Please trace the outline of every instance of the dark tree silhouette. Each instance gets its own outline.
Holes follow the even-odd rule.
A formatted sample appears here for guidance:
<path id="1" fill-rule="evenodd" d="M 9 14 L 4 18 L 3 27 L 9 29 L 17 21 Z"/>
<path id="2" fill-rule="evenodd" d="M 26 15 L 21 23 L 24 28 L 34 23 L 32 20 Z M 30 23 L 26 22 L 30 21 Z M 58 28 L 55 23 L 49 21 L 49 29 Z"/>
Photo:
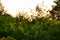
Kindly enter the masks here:
<path id="1" fill-rule="evenodd" d="M 0 16 L 4 10 L 4 9 L 0 3 Z"/>
<path id="2" fill-rule="evenodd" d="M 51 15 L 53 19 L 56 19 L 57 16 L 58 21 L 60 18 L 60 0 L 57 1 L 59 2 L 54 2 L 57 4 L 56 8 L 55 6 L 51 12 L 50 10 Z M 56 14 L 56 17 L 55 16 Z"/>

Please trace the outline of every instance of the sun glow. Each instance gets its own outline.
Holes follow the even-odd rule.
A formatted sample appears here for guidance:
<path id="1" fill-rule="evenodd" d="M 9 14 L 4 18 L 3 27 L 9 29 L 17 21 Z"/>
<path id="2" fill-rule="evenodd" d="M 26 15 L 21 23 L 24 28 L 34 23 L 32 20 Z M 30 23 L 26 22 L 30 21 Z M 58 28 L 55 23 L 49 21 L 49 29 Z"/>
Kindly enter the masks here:
<path id="1" fill-rule="evenodd" d="M 38 5 L 41 10 L 43 13 L 44 17 L 46 14 L 49 14 L 49 11 L 51 11 L 53 9 L 53 7 L 55 7 L 57 5 L 53 2 L 57 0 L 1 0 L 2 5 L 3 3 L 4 9 L 7 13 L 10 14 L 11 16 L 16 17 L 17 14 L 20 13 L 23 16 L 27 17 L 28 16 L 29 18 L 32 14 L 33 16 L 37 16 L 38 12 L 36 11 L 36 7 Z M 26 14 L 27 16 L 24 15 Z M 24 14 L 24 13 L 26 13 Z M 48 12 L 47 11 L 48 11 Z M 45 15 L 44 14 L 45 14 Z"/>

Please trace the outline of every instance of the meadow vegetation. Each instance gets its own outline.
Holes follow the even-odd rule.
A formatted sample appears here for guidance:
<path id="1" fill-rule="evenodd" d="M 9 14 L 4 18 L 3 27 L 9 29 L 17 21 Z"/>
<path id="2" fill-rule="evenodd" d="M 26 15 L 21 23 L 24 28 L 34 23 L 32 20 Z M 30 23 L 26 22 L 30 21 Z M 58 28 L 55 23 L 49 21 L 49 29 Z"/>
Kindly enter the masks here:
<path id="1" fill-rule="evenodd" d="M 30 23 L 27 19 L 23 19 L 23 17 L 19 17 L 19 21 L 20 20 L 18 24 L 17 25 L 17 21 L 16 18 L 12 18 L 11 16 L 7 15 L 1 15 L 0 18 L 0 38 L 3 40 L 3 39 L 10 40 L 60 40 L 60 20 L 57 20 L 53 19 L 55 20 L 50 20 L 41 18 L 39 19 L 40 18 L 35 19 L 31 22 Z"/>
<path id="2" fill-rule="evenodd" d="M 58 4 L 51 12 L 51 16 L 49 17 L 53 19 L 51 20 L 50 21 L 48 17 L 48 19 L 46 18 L 47 19 L 43 18 L 39 18 L 33 19 L 34 20 L 30 22 L 26 19 L 24 19 L 21 15 L 18 20 L 18 18 L 13 18 L 9 15 L 7 14 L 1 15 L 2 12 L 0 10 L 0 40 L 60 40 L 60 1 L 56 3 Z M 37 11 L 39 11 L 39 8 L 37 8 Z M 57 17 L 57 19 L 55 18 Z M 56 14 L 56 17 L 55 16 Z"/>

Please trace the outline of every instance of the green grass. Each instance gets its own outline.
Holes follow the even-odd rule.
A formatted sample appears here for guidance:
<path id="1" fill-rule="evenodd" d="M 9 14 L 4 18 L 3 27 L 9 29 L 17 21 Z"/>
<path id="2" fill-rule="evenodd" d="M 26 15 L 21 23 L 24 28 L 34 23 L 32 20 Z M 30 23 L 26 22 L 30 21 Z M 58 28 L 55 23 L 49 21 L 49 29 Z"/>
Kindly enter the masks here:
<path id="1" fill-rule="evenodd" d="M 9 40 L 11 37 L 11 40 L 14 40 L 12 39 L 17 40 L 60 40 L 60 21 L 58 20 L 50 20 L 44 19 L 42 18 L 40 19 L 36 18 L 38 19 L 31 21 L 33 22 L 30 22 L 26 19 L 24 19 L 20 17 L 21 22 L 18 23 L 20 24 L 16 24 L 16 19 L 9 16 L 0 16 L 0 38 L 4 37 L 8 38 L 9 36 Z"/>

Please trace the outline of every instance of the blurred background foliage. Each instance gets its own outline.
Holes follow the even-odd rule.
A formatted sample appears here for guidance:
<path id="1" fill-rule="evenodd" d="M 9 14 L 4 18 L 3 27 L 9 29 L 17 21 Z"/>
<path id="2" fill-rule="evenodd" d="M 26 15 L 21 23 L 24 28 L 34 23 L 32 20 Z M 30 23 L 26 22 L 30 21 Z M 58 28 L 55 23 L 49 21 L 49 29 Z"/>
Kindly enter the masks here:
<path id="1" fill-rule="evenodd" d="M 35 19 L 31 22 L 30 22 L 26 19 L 21 18 L 23 17 L 19 17 L 19 20 L 22 20 L 18 22 L 20 23 L 17 24 L 16 19 L 11 17 L 12 16 L 10 16 L 6 14 L 5 15 L 1 15 L 0 18 L 0 36 L 1 40 L 4 40 L 2 39 L 7 40 L 60 40 L 60 20 L 57 20 L 53 19 L 55 20 L 50 20 L 42 18 L 38 19 L 40 18 Z"/>
<path id="2" fill-rule="evenodd" d="M 9 15 L 8 14 L 0 15 L 0 40 L 60 40 L 60 0 L 59 2 L 58 0 L 57 5 L 51 12 L 51 16 L 50 17 L 54 20 L 51 20 L 43 18 L 39 18 L 33 19 L 34 20 L 30 22 L 26 19 L 23 19 L 22 15 L 21 17 L 20 15 L 19 19 L 15 18 L 13 18 Z M 2 13 L 1 10 L 0 13 Z M 57 17 L 57 19 L 55 18 Z M 53 17 L 53 15 L 54 15 L 54 16 Z M 56 17 L 55 16 L 56 14 Z"/>

